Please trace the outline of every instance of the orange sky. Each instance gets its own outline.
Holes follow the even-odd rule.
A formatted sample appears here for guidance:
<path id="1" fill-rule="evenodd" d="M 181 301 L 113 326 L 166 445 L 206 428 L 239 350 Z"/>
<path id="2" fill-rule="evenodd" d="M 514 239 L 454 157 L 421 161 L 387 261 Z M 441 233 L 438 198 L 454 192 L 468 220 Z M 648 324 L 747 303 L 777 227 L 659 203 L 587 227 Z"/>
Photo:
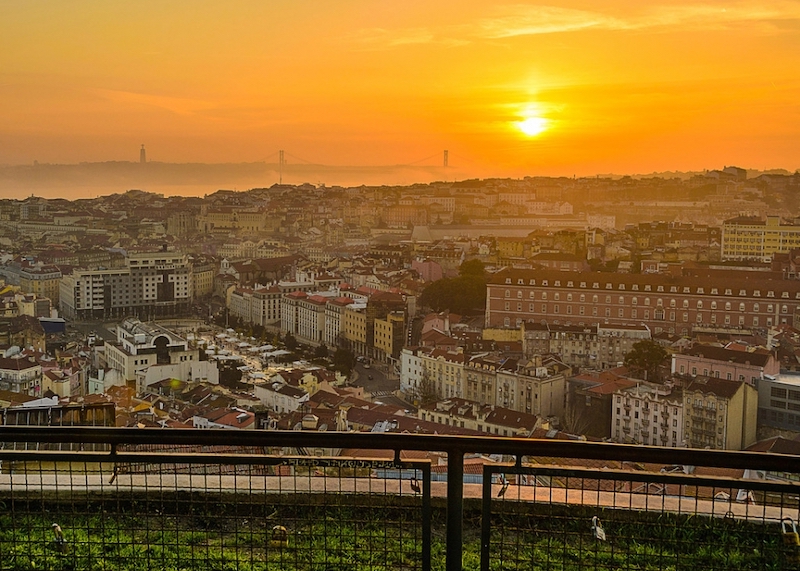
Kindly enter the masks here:
<path id="1" fill-rule="evenodd" d="M 0 3 L 0 164 L 121 160 L 137 160 L 139 144 L 146 143 L 149 159 L 170 162 L 240 162 L 270 159 L 279 148 L 311 162 L 336 165 L 384 165 L 410 163 L 449 148 L 451 163 L 479 176 L 580 175 L 704 169 L 734 164 L 749 168 L 800 168 L 800 2 L 787 0 L 654 4 L 629 0 L 506 4 L 482 1 L 241 0 L 209 1 L 36 0 Z M 546 130 L 527 137 L 516 124 L 533 116 Z"/>

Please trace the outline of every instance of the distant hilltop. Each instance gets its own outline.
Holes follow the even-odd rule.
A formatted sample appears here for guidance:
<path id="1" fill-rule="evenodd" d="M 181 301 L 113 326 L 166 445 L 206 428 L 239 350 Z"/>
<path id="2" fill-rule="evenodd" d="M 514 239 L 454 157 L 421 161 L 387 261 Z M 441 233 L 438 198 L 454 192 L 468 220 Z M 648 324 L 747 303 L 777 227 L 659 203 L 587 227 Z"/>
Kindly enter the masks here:
<path id="1" fill-rule="evenodd" d="M 459 167 L 408 165 L 366 166 L 339 166 L 299 163 L 284 164 L 261 162 L 235 163 L 183 163 L 110 161 L 72 164 L 57 164 L 41 163 L 0 166 L 0 193 L 5 198 L 22 198 L 33 195 L 49 198 L 83 199 L 123 192 L 132 189 L 140 189 L 166 195 L 203 196 L 221 189 L 242 190 L 269 187 L 281 181 L 286 184 L 312 184 L 316 186 L 400 186 L 438 181 L 454 182 L 460 180 L 479 178 L 516 178 L 507 174 L 475 172 Z M 703 171 L 669 171 L 627 175 L 613 174 L 602 174 L 580 177 L 585 179 L 596 178 L 616 180 L 674 179 L 687 180 L 698 175 L 705 176 L 722 171 L 707 170 Z M 791 171 L 783 169 L 760 170 L 725 167 L 738 171 L 748 179 L 763 175 L 792 175 Z M 545 176 L 541 178 L 566 179 L 573 176 Z"/>
<path id="2" fill-rule="evenodd" d="M 336 166 L 294 163 L 281 166 L 276 163 L 255 162 L 247 163 L 181 163 L 109 161 L 105 162 L 70 164 L 53 164 L 41 163 L 0 166 L 0 192 L 7 198 L 21 198 L 34 194 L 45 197 L 88 198 L 104 194 L 112 194 L 136 188 L 167 194 L 201 196 L 223 188 L 244 189 L 270 186 L 280 181 L 289 184 L 305 183 L 349 186 L 391 184 L 408 184 L 446 179 L 466 178 L 467 173 L 454 167 L 413 166 Z"/>

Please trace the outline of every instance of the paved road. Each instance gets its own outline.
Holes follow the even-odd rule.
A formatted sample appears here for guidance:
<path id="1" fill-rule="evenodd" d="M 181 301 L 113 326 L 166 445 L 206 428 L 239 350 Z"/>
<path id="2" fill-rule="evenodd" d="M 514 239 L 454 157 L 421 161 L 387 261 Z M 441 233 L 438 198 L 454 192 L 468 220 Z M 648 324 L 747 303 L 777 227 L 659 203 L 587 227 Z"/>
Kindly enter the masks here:
<path id="1" fill-rule="evenodd" d="M 399 381 L 388 377 L 384 369 L 376 365 L 371 365 L 367 370 L 362 363 L 357 363 L 355 369 L 357 377 L 353 383 L 355 386 L 364 387 L 367 392 L 374 393 L 380 393 L 387 394 L 399 389 Z"/>
<path id="2" fill-rule="evenodd" d="M 0 474 L 0 492 L 31 493 L 51 492 L 60 493 L 73 498 L 76 493 L 100 492 L 115 493 L 159 493 L 165 491 L 268 493 L 310 492 L 315 493 L 374 493 L 415 495 L 408 480 L 374 478 L 331 478 L 320 476 L 271 476 L 180 474 L 119 474 L 111 481 L 112 473 L 64 473 L 40 472 L 24 474 Z M 550 504 L 595 506 L 599 508 L 706 515 L 722 518 L 730 512 L 735 519 L 745 519 L 755 522 L 776 522 L 786 516 L 798 519 L 798 508 L 716 501 L 685 496 L 669 496 L 623 491 L 601 491 L 512 484 L 504 495 L 502 501 L 543 503 Z M 482 484 L 464 483 L 464 498 L 482 498 Z M 447 483 L 431 481 L 431 496 L 443 498 L 447 493 Z M 492 484 L 492 497 L 496 500 L 502 488 L 500 484 Z"/>

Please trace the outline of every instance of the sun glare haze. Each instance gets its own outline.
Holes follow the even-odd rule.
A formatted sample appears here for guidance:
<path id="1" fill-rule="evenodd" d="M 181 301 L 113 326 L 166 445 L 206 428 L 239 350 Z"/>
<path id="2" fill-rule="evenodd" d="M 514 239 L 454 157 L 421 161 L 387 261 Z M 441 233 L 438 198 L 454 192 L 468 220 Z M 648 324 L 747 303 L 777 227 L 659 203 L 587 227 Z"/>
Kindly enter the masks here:
<path id="1" fill-rule="evenodd" d="M 716 3 L 617 0 L 601 4 L 572 1 L 541 2 L 412 1 L 401 6 L 364 0 L 304 3 L 243 0 L 192 3 L 190 20 L 185 3 L 71 3 L 46 0 L 0 3 L 0 164 L 135 161 L 142 142 L 153 160 L 178 163 L 233 163 L 269 160 L 281 148 L 313 164 L 377 166 L 419 163 L 420 159 L 450 151 L 450 166 L 464 176 L 589 175 L 600 172 L 637 173 L 671 170 L 700 170 L 722 164 L 794 169 L 800 161 L 800 66 L 800 3 L 774 0 L 744 0 L 719 7 Z M 530 98 L 533 80 L 539 112 L 523 109 L 511 118 L 496 111 Z M 519 139 L 545 136 L 548 144 L 537 149 L 534 172 L 529 147 Z M 569 109 L 568 117 L 551 114 L 554 105 Z"/>
<path id="2" fill-rule="evenodd" d="M 542 117 L 535 116 L 533 117 L 529 117 L 516 123 L 517 126 L 522 133 L 529 137 L 534 137 L 540 134 L 546 130 L 548 126 L 548 121 Z"/>

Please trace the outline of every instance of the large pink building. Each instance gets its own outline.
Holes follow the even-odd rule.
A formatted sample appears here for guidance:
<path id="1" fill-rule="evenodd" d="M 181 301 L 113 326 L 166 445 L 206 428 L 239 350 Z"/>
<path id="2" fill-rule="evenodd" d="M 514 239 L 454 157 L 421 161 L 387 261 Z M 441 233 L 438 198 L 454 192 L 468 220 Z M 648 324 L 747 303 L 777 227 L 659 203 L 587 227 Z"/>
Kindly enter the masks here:
<path id="1" fill-rule="evenodd" d="M 722 328 L 763 328 L 779 324 L 792 324 L 800 306 L 800 281 L 779 279 L 696 277 L 588 272 L 571 272 L 506 269 L 494 274 L 487 286 L 486 325 L 492 327 L 517 327 L 524 321 L 542 321 L 569 324 L 647 325 L 655 334 L 664 331 L 676 334 L 689 334 L 693 326 L 714 326 Z"/>
<path id="2" fill-rule="evenodd" d="M 747 382 L 751 385 L 756 385 L 765 375 L 774 377 L 780 373 L 780 364 L 773 354 L 762 352 L 752 352 L 728 349 L 721 347 L 697 345 L 685 353 L 672 355 L 672 373 L 682 375 L 710 377 Z"/>

